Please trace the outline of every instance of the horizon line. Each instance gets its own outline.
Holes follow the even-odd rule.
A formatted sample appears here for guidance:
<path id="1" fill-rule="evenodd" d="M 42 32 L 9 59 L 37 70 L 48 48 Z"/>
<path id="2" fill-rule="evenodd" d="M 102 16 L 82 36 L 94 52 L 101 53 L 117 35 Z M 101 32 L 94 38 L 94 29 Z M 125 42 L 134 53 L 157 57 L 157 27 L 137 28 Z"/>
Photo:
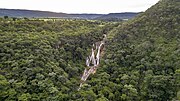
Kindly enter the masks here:
<path id="1" fill-rule="evenodd" d="M 106 14 L 110 14 L 123 13 L 140 13 L 145 11 L 136 12 L 130 11 L 132 12 L 116 12 L 102 13 L 73 13 L 59 12 L 52 11 L 44 10 L 37 10 L 27 9 L 23 9 L 9 8 L 0 8 L 0 9 L 13 10 L 20 10 L 33 11 L 47 12 L 55 13 L 59 13 L 70 14 L 103 14 L 101 15 Z"/>

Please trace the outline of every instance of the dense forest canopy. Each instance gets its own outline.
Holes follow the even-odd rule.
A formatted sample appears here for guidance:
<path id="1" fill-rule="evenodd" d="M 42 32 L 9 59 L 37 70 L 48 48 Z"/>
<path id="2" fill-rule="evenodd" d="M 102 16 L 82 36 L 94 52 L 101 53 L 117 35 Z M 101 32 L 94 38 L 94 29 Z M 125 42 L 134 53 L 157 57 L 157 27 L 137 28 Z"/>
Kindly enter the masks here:
<path id="1" fill-rule="evenodd" d="M 172 1 L 168 0 L 163 0 L 158 3 L 149 9 L 144 13 L 141 14 L 133 20 L 123 23 L 123 25 L 116 28 L 111 31 L 114 37 L 112 38 L 110 37 L 111 41 L 110 41 L 107 49 L 108 51 L 106 55 L 106 61 L 109 61 L 109 66 L 107 67 L 109 74 L 113 74 L 114 81 L 123 85 L 120 88 L 122 92 L 119 96 L 124 97 L 125 100 L 156 100 L 160 101 L 176 99 L 175 98 L 177 95 L 179 99 L 180 87 L 180 52 L 179 54 L 180 48 L 180 16 L 179 18 L 180 12 L 180 2 L 175 0 Z M 127 86 L 134 90 L 137 93 L 132 93 L 132 91 L 128 90 Z M 124 88 L 128 91 L 123 91 Z M 129 95 L 131 94 L 137 94 L 135 95 Z"/>
<path id="2" fill-rule="evenodd" d="M 86 20 L 50 19 L 30 19 L 26 18 L 22 19 L 5 17 L 0 19 L 0 101 L 12 101 L 16 100 L 25 101 L 38 101 L 42 100 L 47 101 L 140 101 L 138 100 L 147 101 L 157 101 L 180 100 L 180 25 L 180 4 L 179 0 L 160 0 L 157 4 L 150 8 L 145 12 L 140 14 L 133 19 L 125 22 L 107 22 L 91 20 Z M 82 86 L 81 90 L 77 90 L 80 83 L 80 78 L 85 67 L 85 59 L 90 53 L 92 44 L 103 39 L 103 34 L 107 34 L 107 38 L 104 51 L 104 54 L 100 61 L 100 65 L 96 73 L 88 78 L 87 82 Z"/>
<path id="3" fill-rule="evenodd" d="M 99 41 L 103 38 L 103 34 L 107 33 L 114 27 L 118 25 L 118 23 L 112 23 L 97 21 L 78 20 L 50 19 L 42 20 L 44 19 L 18 19 L 5 17 L 5 19 L 1 19 L 0 26 L 0 56 L 1 54 L 0 63 L 0 73 L 1 77 L 0 81 L 1 87 L 0 99 L 3 100 L 46 100 L 74 100 L 78 98 L 77 90 L 80 82 L 80 77 L 84 68 L 86 56 L 88 55 L 91 47 L 93 43 Z"/>

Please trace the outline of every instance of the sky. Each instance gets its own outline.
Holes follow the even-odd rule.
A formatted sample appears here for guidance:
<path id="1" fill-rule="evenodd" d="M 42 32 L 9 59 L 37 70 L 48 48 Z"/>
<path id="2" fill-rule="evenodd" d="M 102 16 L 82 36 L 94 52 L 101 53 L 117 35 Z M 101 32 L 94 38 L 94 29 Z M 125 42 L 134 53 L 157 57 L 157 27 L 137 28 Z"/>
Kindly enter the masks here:
<path id="1" fill-rule="evenodd" d="M 150 7 L 158 2 L 160 0 L 0 0 L 0 8 L 19 9 L 37 10 L 46 11 L 60 12 L 67 13 L 94 13 L 103 14 L 111 13 L 130 12 L 141 12 L 146 10 Z"/>

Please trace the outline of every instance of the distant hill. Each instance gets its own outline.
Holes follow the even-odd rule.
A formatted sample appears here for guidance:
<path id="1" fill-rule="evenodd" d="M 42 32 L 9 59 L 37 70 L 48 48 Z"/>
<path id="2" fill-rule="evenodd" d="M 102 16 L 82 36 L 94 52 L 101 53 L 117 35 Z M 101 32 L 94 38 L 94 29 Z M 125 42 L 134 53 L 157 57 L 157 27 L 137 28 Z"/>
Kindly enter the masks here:
<path id="1" fill-rule="evenodd" d="M 26 10 L 12 9 L 0 9 L 0 16 L 4 16 L 19 17 L 70 17 L 70 15 L 63 13 L 58 13 L 46 11 L 42 11 L 32 10 Z"/>
<path id="2" fill-rule="evenodd" d="M 104 14 L 68 14 L 72 16 L 71 17 L 75 18 L 84 19 L 95 19 L 99 17 L 106 15 Z"/>
<path id="3" fill-rule="evenodd" d="M 95 18 L 98 19 L 102 20 L 115 18 L 120 19 L 130 19 L 136 16 L 138 13 L 129 12 L 126 12 L 122 13 L 110 13 L 106 15 L 102 15 L 102 16 Z"/>
<path id="4" fill-rule="evenodd" d="M 124 19 L 128 19 L 132 18 L 138 14 L 139 13 L 118 13 L 102 14 L 72 14 L 60 13 L 45 11 L 32 10 L 28 10 L 12 9 L 0 9 L 0 15 L 1 17 L 5 16 L 16 17 L 47 17 L 62 18 L 69 18 L 84 19 L 94 19 L 99 20 L 104 19 L 102 20 L 112 18 Z"/>

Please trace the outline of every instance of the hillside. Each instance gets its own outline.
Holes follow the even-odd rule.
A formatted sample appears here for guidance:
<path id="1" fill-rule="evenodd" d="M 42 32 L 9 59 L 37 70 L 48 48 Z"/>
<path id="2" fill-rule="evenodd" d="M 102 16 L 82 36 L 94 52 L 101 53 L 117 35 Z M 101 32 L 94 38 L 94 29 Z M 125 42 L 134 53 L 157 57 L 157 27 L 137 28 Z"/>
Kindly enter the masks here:
<path id="1" fill-rule="evenodd" d="M 180 99 L 180 65 L 179 67 L 180 61 L 180 44 L 179 46 L 180 40 L 180 16 L 179 18 L 180 12 L 180 4 L 179 0 L 161 0 L 161 1 L 149 9 L 144 13 L 139 15 L 134 19 L 123 24 L 113 30 L 109 36 L 110 41 L 107 49 L 106 57 L 105 61 L 109 63 L 109 66 L 106 67 L 108 73 L 111 74 L 112 81 L 116 82 L 118 84 L 122 84 L 119 88 L 120 91 L 119 96 L 121 96 L 121 99 L 128 100 L 141 100 L 145 101 L 149 100 L 158 101 L 164 101 L 176 99 Z"/>

